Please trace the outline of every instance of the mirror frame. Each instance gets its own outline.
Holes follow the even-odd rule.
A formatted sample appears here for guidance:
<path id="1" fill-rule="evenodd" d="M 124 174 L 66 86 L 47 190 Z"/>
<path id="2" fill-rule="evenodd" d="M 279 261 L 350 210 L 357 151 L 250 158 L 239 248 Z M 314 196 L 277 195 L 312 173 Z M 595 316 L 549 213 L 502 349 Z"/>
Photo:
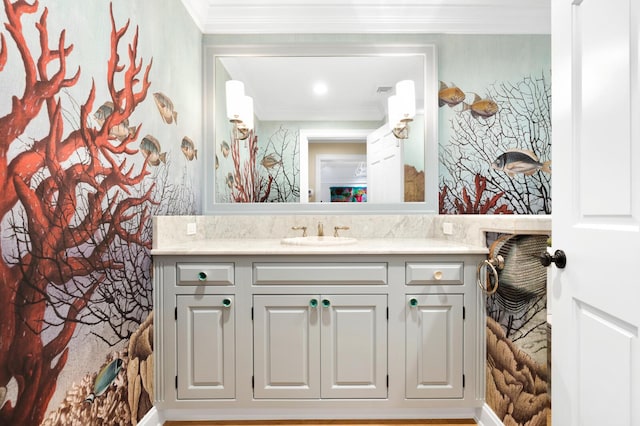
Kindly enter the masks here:
<path id="1" fill-rule="evenodd" d="M 204 65 L 203 103 L 204 141 L 203 146 L 204 158 L 202 196 L 204 214 L 338 214 L 344 213 L 367 214 L 394 214 L 403 213 L 438 214 L 438 103 L 438 86 L 436 45 L 426 43 L 354 43 L 336 42 L 315 43 L 231 44 L 204 44 L 203 55 Z M 425 117 L 424 128 L 425 202 L 390 203 L 386 204 L 351 203 L 216 203 L 214 190 L 215 186 L 215 114 L 217 106 L 215 100 L 216 58 L 224 56 L 398 56 L 401 55 L 419 55 L 424 57 L 424 111 Z"/>

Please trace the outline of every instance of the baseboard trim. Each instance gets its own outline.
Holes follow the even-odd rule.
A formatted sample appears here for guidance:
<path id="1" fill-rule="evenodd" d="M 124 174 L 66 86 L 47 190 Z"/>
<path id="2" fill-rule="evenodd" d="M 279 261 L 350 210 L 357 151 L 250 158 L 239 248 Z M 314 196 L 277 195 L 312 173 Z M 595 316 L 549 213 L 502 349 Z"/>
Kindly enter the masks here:
<path id="1" fill-rule="evenodd" d="M 152 407 L 142 419 L 138 422 L 138 426 L 162 426 L 163 422 L 160 417 L 160 415 L 156 407 Z"/>
<path id="2" fill-rule="evenodd" d="M 492 409 L 485 403 L 479 410 L 476 420 L 478 422 L 478 426 L 504 426 L 504 423 L 498 417 Z"/>
<path id="3" fill-rule="evenodd" d="M 485 403 L 482 407 L 477 409 L 475 419 L 479 426 L 504 426 L 504 424 L 497 416 L 489 406 Z M 164 421 L 160 413 L 156 407 L 152 407 L 152 409 L 138 422 L 138 426 L 162 426 Z M 442 416 L 445 418 L 448 416 Z"/>

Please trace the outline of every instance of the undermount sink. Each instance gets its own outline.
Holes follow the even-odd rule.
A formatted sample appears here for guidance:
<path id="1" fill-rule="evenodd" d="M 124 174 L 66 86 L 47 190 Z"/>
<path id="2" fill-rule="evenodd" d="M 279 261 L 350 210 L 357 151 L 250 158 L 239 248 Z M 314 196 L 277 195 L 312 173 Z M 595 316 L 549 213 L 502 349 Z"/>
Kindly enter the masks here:
<path id="1" fill-rule="evenodd" d="M 288 245 L 311 246 L 325 246 L 356 244 L 357 240 L 356 238 L 345 237 L 323 236 L 307 236 L 303 237 L 294 237 L 284 238 L 281 240 L 281 244 Z"/>

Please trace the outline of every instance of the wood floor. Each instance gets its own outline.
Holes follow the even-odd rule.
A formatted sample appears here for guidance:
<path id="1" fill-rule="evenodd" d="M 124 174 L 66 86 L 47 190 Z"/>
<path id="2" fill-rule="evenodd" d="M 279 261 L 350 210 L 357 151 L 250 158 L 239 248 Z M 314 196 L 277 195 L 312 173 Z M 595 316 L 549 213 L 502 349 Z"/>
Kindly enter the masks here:
<path id="1" fill-rule="evenodd" d="M 216 421 L 169 421 L 164 423 L 164 426 L 270 426 L 275 425 L 279 426 L 283 425 L 290 426 L 359 426 L 417 426 L 421 425 L 436 426 L 476 425 L 477 423 L 470 419 L 456 419 L 452 420 L 351 420 L 329 420 L 317 421 L 313 420 L 295 421 Z"/>

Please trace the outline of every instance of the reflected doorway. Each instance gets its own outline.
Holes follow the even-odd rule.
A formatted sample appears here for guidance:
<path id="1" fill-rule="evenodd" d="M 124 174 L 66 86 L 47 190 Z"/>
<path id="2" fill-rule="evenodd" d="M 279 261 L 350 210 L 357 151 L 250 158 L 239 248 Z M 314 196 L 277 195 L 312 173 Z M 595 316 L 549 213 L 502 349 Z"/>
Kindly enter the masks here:
<path id="1" fill-rule="evenodd" d="M 375 129 L 300 129 L 300 203 L 317 202 L 321 200 L 316 196 L 317 188 L 310 186 L 310 180 L 316 187 L 316 160 L 310 161 L 310 151 L 312 156 L 321 155 L 335 156 L 342 155 L 359 155 L 364 156 L 366 163 L 366 137 Z M 314 195 L 310 200 L 310 191 Z"/>
<path id="2" fill-rule="evenodd" d="M 367 147 L 362 143 L 351 143 L 347 144 L 310 144 L 310 164 L 315 162 L 313 174 L 310 166 L 309 202 L 366 202 L 367 178 L 366 153 L 358 154 L 318 154 L 314 152 L 318 147 L 321 152 L 325 148 L 340 148 L 345 151 L 354 150 L 358 151 Z"/>

